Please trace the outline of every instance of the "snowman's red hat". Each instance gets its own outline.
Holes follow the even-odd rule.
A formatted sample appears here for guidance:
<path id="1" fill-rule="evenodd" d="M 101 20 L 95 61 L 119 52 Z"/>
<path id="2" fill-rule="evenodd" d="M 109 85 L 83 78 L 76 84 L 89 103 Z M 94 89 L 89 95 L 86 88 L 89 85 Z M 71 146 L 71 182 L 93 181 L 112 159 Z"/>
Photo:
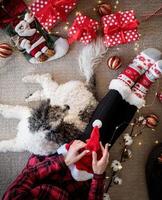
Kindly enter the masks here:
<path id="1" fill-rule="evenodd" d="M 84 157 L 74 164 L 70 165 L 69 168 L 74 179 L 78 181 L 84 181 L 92 178 L 93 177 L 92 162 L 92 151 L 95 151 L 97 154 L 99 159 L 101 158 L 102 154 L 100 146 L 100 136 L 99 129 L 101 128 L 102 124 L 103 123 L 99 120 L 95 120 L 93 123 L 93 129 L 90 137 L 86 142 L 86 147 L 80 150 L 81 152 L 86 149 L 90 151 L 90 152 L 85 155 Z M 57 152 L 60 154 L 66 155 L 72 143 L 68 143 L 70 144 L 65 144 L 58 149 Z"/>

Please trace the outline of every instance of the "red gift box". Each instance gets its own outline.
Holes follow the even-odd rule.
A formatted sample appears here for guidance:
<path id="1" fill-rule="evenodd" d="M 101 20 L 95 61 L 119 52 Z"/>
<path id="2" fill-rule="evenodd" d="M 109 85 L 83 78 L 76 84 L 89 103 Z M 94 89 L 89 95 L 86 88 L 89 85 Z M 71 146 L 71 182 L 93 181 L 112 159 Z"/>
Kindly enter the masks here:
<path id="1" fill-rule="evenodd" d="M 96 38 L 96 33 L 99 26 L 99 23 L 97 21 L 90 18 L 86 16 L 80 15 L 78 15 L 74 21 L 71 27 L 68 32 L 68 37 L 69 44 L 70 44 L 77 40 L 85 44 L 87 44 L 91 42 L 92 40 Z"/>
<path id="2" fill-rule="evenodd" d="M 77 1 L 78 0 L 36 0 L 36 1 L 32 3 L 32 4 L 29 8 L 30 10 L 34 15 L 42 26 L 48 31 L 58 24 L 58 22 L 62 21 L 66 21 L 68 14 L 76 7 Z"/>
<path id="3" fill-rule="evenodd" d="M 104 30 L 104 44 L 108 47 L 117 46 L 115 45 L 123 44 L 138 40 L 139 38 L 139 34 L 137 29 L 139 24 L 138 20 L 135 17 L 134 11 L 132 10 L 128 11 L 122 12 L 118 12 L 114 14 L 106 15 L 102 17 L 102 22 Z"/>

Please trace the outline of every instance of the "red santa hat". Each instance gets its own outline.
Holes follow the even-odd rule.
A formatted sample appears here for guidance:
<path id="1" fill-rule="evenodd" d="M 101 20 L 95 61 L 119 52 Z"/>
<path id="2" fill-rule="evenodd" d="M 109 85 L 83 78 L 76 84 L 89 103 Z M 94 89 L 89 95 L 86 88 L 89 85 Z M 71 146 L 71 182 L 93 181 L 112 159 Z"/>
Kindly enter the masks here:
<path id="1" fill-rule="evenodd" d="M 94 178 L 93 177 L 92 162 L 92 153 L 94 150 L 97 154 L 98 159 L 100 159 L 102 155 L 101 147 L 100 146 L 100 137 L 99 128 L 101 128 L 102 124 L 103 123 L 99 120 L 95 120 L 93 123 L 93 129 L 90 138 L 86 140 L 86 144 L 87 144 L 84 148 L 80 150 L 80 153 L 85 150 L 89 150 L 89 154 L 88 152 L 84 157 L 74 164 L 68 166 L 71 172 L 72 177 L 76 180 L 79 181 L 83 181 Z M 63 154 L 65 157 L 72 143 L 71 141 L 71 143 L 62 145 L 58 150 L 57 149 L 58 154 Z"/>

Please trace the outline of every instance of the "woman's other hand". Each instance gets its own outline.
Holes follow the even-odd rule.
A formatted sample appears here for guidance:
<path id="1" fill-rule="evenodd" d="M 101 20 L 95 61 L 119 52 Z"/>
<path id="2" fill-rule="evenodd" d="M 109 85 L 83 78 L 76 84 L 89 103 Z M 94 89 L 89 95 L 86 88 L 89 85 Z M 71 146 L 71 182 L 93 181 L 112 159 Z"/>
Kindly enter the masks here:
<path id="1" fill-rule="evenodd" d="M 79 140 L 75 140 L 71 145 L 68 152 L 67 151 L 67 155 L 65 157 L 65 164 L 68 166 L 77 162 L 78 161 L 85 155 L 89 152 L 89 150 L 85 150 L 80 153 L 79 154 L 79 150 L 85 147 L 86 145 L 87 144 Z"/>
<path id="2" fill-rule="evenodd" d="M 108 144 L 105 145 L 105 149 L 103 146 L 101 142 L 100 143 L 100 144 L 102 152 L 102 156 L 100 160 L 97 160 L 97 154 L 96 152 L 92 152 L 92 165 L 93 171 L 94 173 L 100 175 L 98 174 L 103 174 L 105 171 L 109 161 L 108 145 Z"/>

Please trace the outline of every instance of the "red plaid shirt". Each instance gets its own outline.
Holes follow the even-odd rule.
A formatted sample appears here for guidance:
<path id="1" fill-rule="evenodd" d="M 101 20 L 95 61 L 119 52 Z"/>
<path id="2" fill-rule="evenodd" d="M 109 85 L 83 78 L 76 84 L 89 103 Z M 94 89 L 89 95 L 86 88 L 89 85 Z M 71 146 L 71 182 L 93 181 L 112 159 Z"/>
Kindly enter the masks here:
<path id="1" fill-rule="evenodd" d="M 92 200 L 103 200 L 103 195 L 104 175 L 94 175 L 94 179 L 87 181 L 82 181 L 78 182 L 73 179 L 69 170 L 64 161 L 64 156 L 56 154 L 55 155 L 43 157 L 32 155 L 29 160 L 26 166 L 21 173 L 11 185 L 9 186 L 2 199 L 5 200 L 30 200 L 34 199 L 45 200 L 79 200 L 83 199 Z"/>

